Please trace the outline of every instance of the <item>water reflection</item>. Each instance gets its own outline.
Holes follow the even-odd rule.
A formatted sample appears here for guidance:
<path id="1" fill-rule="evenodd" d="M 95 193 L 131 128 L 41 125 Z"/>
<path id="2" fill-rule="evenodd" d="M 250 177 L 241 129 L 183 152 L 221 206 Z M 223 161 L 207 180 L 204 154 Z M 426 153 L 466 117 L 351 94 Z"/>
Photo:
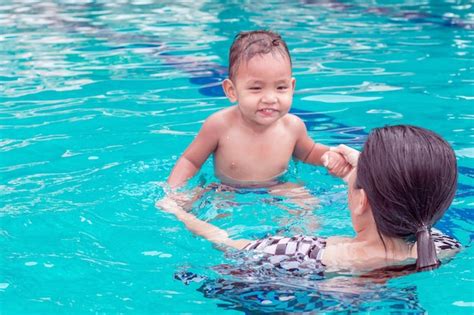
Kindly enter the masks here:
<path id="1" fill-rule="evenodd" d="M 212 268 L 221 274 L 217 278 L 210 276 L 201 276 L 186 270 L 175 273 L 174 278 L 186 285 L 196 287 L 195 282 L 199 283 L 197 290 L 202 293 L 204 297 L 211 299 L 217 299 L 221 308 L 228 310 L 238 310 L 247 313 L 304 313 L 339 312 L 348 313 L 357 312 L 377 312 L 407 314 L 423 314 L 427 312 L 420 303 L 417 294 L 417 286 L 411 285 L 393 286 L 386 282 L 386 274 L 381 277 L 362 277 L 346 275 L 329 275 L 325 277 L 317 268 L 313 270 L 299 270 L 297 276 L 275 271 L 272 267 L 258 266 L 246 263 L 244 267 L 239 269 L 231 265 L 222 265 Z M 248 258 L 240 257 L 240 264 Z"/>
<path id="2" fill-rule="evenodd" d="M 222 1 L 74 0 L 7 0 L 0 3 L 0 95 L 1 213 L 0 245 L 4 253 L 1 267 L 2 310 L 8 313 L 84 313 L 99 309 L 129 309 L 143 314 L 161 308 L 186 313 L 201 305 L 186 301 L 186 292 L 171 277 L 179 264 L 207 264 L 210 256 L 208 248 L 183 231 L 176 223 L 154 209 L 154 201 L 162 196 L 161 186 L 179 154 L 211 113 L 228 105 L 219 83 L 226 77 L 228 48 L 236 32 L 267 27 L 280 32 L 287 41 L 292 54 L 298 84 L 292 111 L 306 122 L 311 138 L 331 146 L 343 143 L 360 147 L 369 129 L 386 124 L 413 123 L 437 130 L 452 143 L 459 158 L 460 182 L 456 200 L 441 227 L 468 244 L 472 238 L 472 140 L 472 79 L 473 23 L 472 4 L 434 1 L 392 3 L 357 1 L 347 3 L 335 1 L 251 2 Z M 267 284 L 244 291 L 255 283 L 229 278 L 209 281 L 201 291 L 210 297 L 229 300 L 229 307 L 262 310 L 277 304 L 277 309 L 291 310 L 291 301 L 298 301 L 293 309 L 304 310 L 304 300 L 313 307 L 342 308 L 353 302 L 357 309 L 369 310 L 371 306 L 344 292 L 343 286 L 313 288 Z M 274 232 L 285 218 L 290 229 L 305 229 L 305 216 L 274 215 L 281 202 L 270 197 L 228 199 L 214 194 L 205 197 L 195 210 L 230 228 L 234 236 Z M 342 189 L 315 168 L 304 168 L 293 175 L 304 180 L 312 192 L 321 193 L 326 212 L 324 229 L 346 230 Z M 416 300 L 415 289 L 396 289 L 376 284 L 369 288 L 382 295 L 367 293 L 366 298 L 381 306 L 384 299 L 391 305 L 409 306 Z M 455 299 L 465 291 L 452 293 L 447 279 L 459 282 L 464 289 L 469 283 L 468 274 L 437 276 L 443 294 Z M 470 258 L 468 254 L 451 265 L 456 271 L 468 269 Z M 247 229 L 238 221 L 239 213 L 245 222 L 256 222 L 257 226 Z M 231 280 L 239 290 L 221 291 Z M 431 293 L 431 286 L 419 282 L 418 287 Z M 253 205 L 264 200 L 261 213 Z M 424 307 L 436 307 L 438 302 L 430 300 Z M 202 174 L 212 178 L 210 166 Z M 332 301 L 316 307 L 322 298 Z M 152 292 L 167 292 L 167 299 Z"/>

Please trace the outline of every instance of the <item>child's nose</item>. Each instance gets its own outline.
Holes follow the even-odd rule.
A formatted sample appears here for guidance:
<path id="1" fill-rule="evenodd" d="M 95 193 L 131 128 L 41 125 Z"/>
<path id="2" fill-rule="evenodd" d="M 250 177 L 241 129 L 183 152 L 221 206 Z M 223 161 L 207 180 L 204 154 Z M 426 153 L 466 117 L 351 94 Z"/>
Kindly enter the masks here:
<path id="1" fill-rule="evenodd" d="M 267 91 L 263 96 L 262 101 L 265 103 L 275 103 L 277 102 L 277 98 L 276 93 L 275 93 L 272 91 Z"/>

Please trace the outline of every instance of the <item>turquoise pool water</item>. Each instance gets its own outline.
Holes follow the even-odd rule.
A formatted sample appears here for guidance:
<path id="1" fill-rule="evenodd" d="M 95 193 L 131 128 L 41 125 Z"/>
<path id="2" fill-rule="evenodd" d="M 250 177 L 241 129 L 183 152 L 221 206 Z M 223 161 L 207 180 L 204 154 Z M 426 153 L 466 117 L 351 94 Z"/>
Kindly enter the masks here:
<path id="1" fill-rule="evenodd" d="M 105 313 L 236 313 L 271 309 L 267 302 L 240 306 L 224 297 L 204 295 L 201 282 L 187 285 L 173 278 L 176 272 L 190 271 L 213 280 L 223 278 L 212 267 L 234 261 L 205 241 L 194 236 L 172 217 L 155 209 L 153 202 L 164 195 L 164 182 L 178 156 L 190 142 L 207 116 L 229 104 L 220 91 L 220 81 L 225 77 L 229 44 L 238 31 L 265 28 L 279 31 L 287 41 L 292 54 L 297 88 L 292 110 L 305 120 L 312 138 L 329 146 L 341 143 L 359 147 L 370 129 L 387 124 L 409 123 L 436 130 L 452 144 L 458 157 L 460 176 L 456 199 L 437 227 L 459 239 L 465 247 L 452 261 L 435 270 L 395 279 L 386 284 L 360 287 L 350 275 L 340 275 L 336 285 L 317 289 L 301 282 L 297 288 L 303 297 L 322 293 L 328 305 L 309 305 L 314 311 L 373 312 L 387 313 L 472 314 L 474 310 L 473 271 L 474 139 L 473 46 L 474 10 L 469 1 L 399 1 L 347 2 L 325 1 L 266 1 L 262 4 L 233 1 L 91 1 L 6 1 L 0 5 L 0 310 L 2 314 Z M 301 183 L 322 201 L 316 210 L 318 225 L 308 223 L 308 215 L 295 216 L 283 209 L 293 204 L 261 194 L 208 193 L 194 205 L 194 212 L 231 232 L 233 236 L 255 238 L 269 233 L 352 234 L 345 202 L 345 186 L 320 168 L 292 163 L 288 180 Z M 209 161 L 189 186 L 211 184 L 215 179 Z M 262 287 L 259 295 L 268 297 L 275 289 Z"/>

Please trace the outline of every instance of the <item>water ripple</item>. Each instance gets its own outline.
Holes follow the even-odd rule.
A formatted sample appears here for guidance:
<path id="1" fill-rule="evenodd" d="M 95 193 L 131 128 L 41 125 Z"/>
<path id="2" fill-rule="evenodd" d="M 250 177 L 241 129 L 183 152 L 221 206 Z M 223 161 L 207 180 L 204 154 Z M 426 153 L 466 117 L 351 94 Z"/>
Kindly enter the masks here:
<path id="1" fill-rule="evenodd" d="M 167 177 L 177 159 L 208 116 L 230 104 L 219 86 L 227 75 L 228 49 L 237 31 L 264 28 L 280 31 L 291 51 L 297 85 L 292 111 L 306 122 L 311 137 L 327 145 L 345 143 L 359 148 L 372 128 L 388 123 L 407 123 L 421 125 L 440 132 L 454 147 L 460 168 L 460 181 L 455 203 L 446 216 L 442 226 L 467 244 L 472 237 L 469 227 L 472 204 L 471 172 L 473 159 L 472 64 L 474 16 L 471 3 L 425 2 L 416 5 L 409 1 L 386 4 L 379 2 L 292 1 L 228 2 L 206 1 L 70 1 L 12 0 L 0 4 L 0 180 L 0 246 L 3 250 L 0 285 L 4 313 L 87 313 L 96 310 L 132 309 L 137 313 L 148 313 L 155 305 L 181 313 L 219 313 L 218 304 L 198 296 L 189 299 L 189 288 L 176 283 L 171 275 L 185 264 L 201 268 L 223 263 L 225 259 L 206 242 L 193 236 L 172 217 L 155 209 L 154 202 L 165 195 Z M 290 181 L 299 182 L 322 201 L 318 210 L 319 230 L 306 227 L 307 215 L 291 216 L 283 207 L 294 210 L 287 199 L 278 200 L 266 194 L 205 192 L 191 211 L 230 231 L 232 236 L 256 238 L 268 233 L 295 231 L 352 234 L 344 186 L 319 168 L 298 163 L 290 166 Z M 433 272 L 394 280 L 395 285 L 415 285 L 423 297 L 432 289 L 423 282 L 427 276 L 440 283 L 437 300 L 417 299 L 431 314 L 442 308 L 447 313 L 458 313 L 469 290 L 451 290 L 450 282 L 467 289 L 470 251 L 468 246 L 456 259 Z M 216 181 L 210 160 L 185 189 L 205 186 Z"/>

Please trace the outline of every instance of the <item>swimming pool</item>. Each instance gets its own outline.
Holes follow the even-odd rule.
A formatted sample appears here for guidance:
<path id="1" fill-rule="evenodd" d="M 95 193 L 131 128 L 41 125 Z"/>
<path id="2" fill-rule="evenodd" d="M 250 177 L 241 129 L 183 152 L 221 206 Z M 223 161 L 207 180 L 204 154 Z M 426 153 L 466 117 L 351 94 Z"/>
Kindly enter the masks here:
<path id="1" fill-rule="evenodd" d="M 388 1 L 366 2 L 268 1 L 258 4 L 234 1 L 167 1 L 157 4 L 147 0 L 115 1 L 5 1 L 0 6 L 0 214 L 0 304 L 2 314 L 39 313 L 133 312 L 138 313 L 242 313 L 246 308 L 219 297 L 205 296 L 200 283 L 185 284 L 173 278 L 177 272 L 188 271 L 217 280 L 220 276 L 212 268 L 230 260 L 203 239 L 195 237 L 172 217 L 155 209 L 154 201 L 163 196 L 163 184 L 173 165 L 208 115 L 228 105 L 218 84 L 226 74 L 228 48 L 237 31 L 266 28 L 281 32 L 292 52 L 297 88 L 292 110 L 306 121 L 312 139 L 332 146 L 341 143 L 359 147 L 369 129 L 387 124 L 409 123 L 432 129 L 448 140 L 456 151 L 460 170 L 459 187 L 455 201 L 437 227 L 459 239 L 467 247 L 450 262 L 431 272 L 420 273 L 390 281 L 388 285 L 369 288 L 362 294 L 347 276 L 341 275 L 341 292 L 334 286 L 330 308 L 341 311 L 368 311 L 441 314 L 472 313 L 474 305 L 472 256 L 474 188 L 473 101 L 473 44 L 474 10 L 469 1 L 425 1 L 417 5 Z M 293 216 L 281 208 L 292 204 L 260 194 L 221 194 L 211 191 L 195 204 L 194 211 L 237 236 L 255 238 L 267 233 L 352 234 L 343 185 L 320 168 L 292 163 L 288 180 L 302 183 L 321 200 L 321 207 L 314 210 L 320 219 L 318 227 L 307 223 L 306 216 Z M 189 186 L 214 182 L 210 161 Z M 301 286 L 301 295 L 323 292 Z M 269 304 L 255 303 L 252 310 L 268 310 Z M 258 296 L 272 295 L 275 288 L 262 289 Z M 313 310 L 332 310 L 316 303 Z"/>

